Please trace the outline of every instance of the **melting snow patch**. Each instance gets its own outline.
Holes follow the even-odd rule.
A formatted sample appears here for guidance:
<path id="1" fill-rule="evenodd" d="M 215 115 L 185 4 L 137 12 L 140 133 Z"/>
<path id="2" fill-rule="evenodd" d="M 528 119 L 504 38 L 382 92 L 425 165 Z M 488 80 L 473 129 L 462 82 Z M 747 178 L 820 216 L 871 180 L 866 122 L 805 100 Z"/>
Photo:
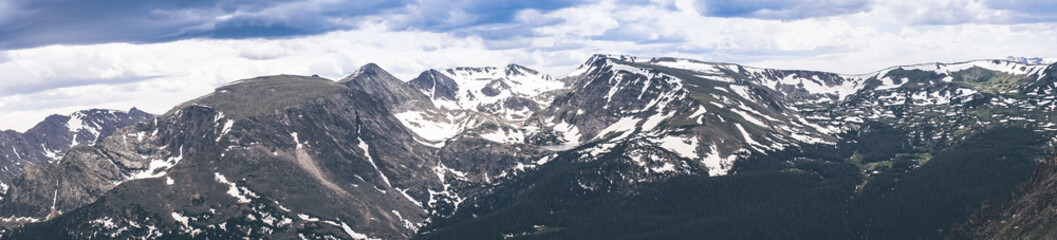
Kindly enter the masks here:
<path id="1" fill-rule="evenodd" d="M 554 155 L 549 155 L 542 158 L 536 161 L 535 163 L 537 166 L 541 166 L 554 159 L 557 155 L 558 154 L 552 154 Z M 6 187 L 5 188 L 6 190 Z"/>
<path id="2" fill-rule="evenodd" d="M 663 115 L 659 113 L 651 116 L 646 119 L 642 126 L 643 131 L 648 131 L 652 130 L 659 125 L 662 121 L 667 119 L 675 115 L 675 111 L 673 111 L 668 114 Z"/>
<path id="3" fill-rule="evenodd" d="M 366 158 L 372 166 L 375 169 L 382 179 L 387 186 L 392 187 L 391 183 L 387 177 L 380 169 L 375 163 L 370 155 L 369 149 L 369 145 L 359 137 L 357 139 L 359 142 L 358 147 L 363 151 Z"/>
<path id="4" fill-rule="evenodd" d="M 752 101 L 754 99 L 750 93 L 748 87 L 739 85 L 729 85 L 729 88 L 734 92 L 741 97 L 746 100 Z"/>
<path id="5" fill-rule="evenodd" d="M 675 171 L 675 165 L 671 163 L 667 162 L 666 162 L 660 167 L 654 168 L 650 168 L 651 171 L 656 173 L 660 173 L 667 172 Z"/>
<path id="6" fill-rule="evenodd" d="M 710 152 L 702 159 L 702 163 L 708 167 L 710 176 L 718 176 L 725 175 L 738 155 L 731 154 L 726 158 L 720 157 L 719 153 L 715 145 L 710 145 Z"/>
<path id="7" fill-rule="evenodd" d="M 760 145 L 760 144 L 752 139 L 750 134 L 738 123 L 733 123 L 743 136 L 746 143 L 750 145 Z"/>
<path id="8" fill-rule="evenodd" d="M 699 158 L 696 149 L 699 141 L 696 138 L 690 137 L 670 136 L 666 136 L 660 140 L 661 144 L 660 145 L 661 147 L 673 152 L 682 157 L 691 159 L 695 159 Z"/>
<path id="9" fill-rule="evenodd" d="M 54 160 L 58 160 L 59 157 L 58 154 L 59 151 L 53 151 L 49 150 L 42 142 L 41 146 L 43 150 L 44 155 L 50 159 Z"/>
<path id="10" fill-rule="evenodd" d="M 889 77 L 885 77 L 881 79 L 882 81 L 882 85 L 876 87 L 876 90 L 885 90 L 898 88 L 905 84 L 910 80 L 906 78 L 902 78 L 900 82 L 899 83 L 895 83 L 895 81 Z"/>
<path id="11" fill-rule="evenodd" d="M 453 212 L 458 210 L 459 206 L 465 199 L 459 196 L 456 192 L 450 191 L 451 185 L 446 182 L 446 173 L 453 173 L 457 179 L 465 180 L 467 174 L 447 167 L 438 161 L 438 165 L 433 167 L 433 171 L 437 176 L 443 186 L 443 190 L 438 192 L 431 189 L 426 189 L 430 195 L 429 201 L 427 203 L 428 206 L 433 207 L 440 200 L 435 197 L 438 196 L 445 196 L 452 200 L 454 208 Z M 437 210 L 431 210 L 434 214 Z"/>
<path id="12" fill-rule="evenodd" d="M 218 182 L 229 186 L 229 190 L 225 192 L 230 196 L 236 198 L 238 203 L 251 203 L 250 197 L 257 198 L 259 196 L 248 189 L 239 187 L 234 183 L 227 180 L 225 176 L 215 171 L 215 180 Z"/>
<path id="13" fill-rule="evenodd" d="M 407 128 L 418 136 L 430 142 L 441 142 L 455 136 L 460 130 L 459 126 L 451 123 L 451 116 L 448 116 L 448 121 L 437 121 L 426 118 L 430 117 L 425 112 L 413 111 L 409 111 L 405 112 L 399 113 L 393 115 Z M 424 144 L 433 146 L 435 144 L 428 144 L 424 143 Z"/>
<path id="14" fill-rule="evenodd" d="M 69 131 L 76 132 L 81 128 L 85 128 L 85 126 L 82 119 L 81 118 L 80 112 L 71 115 L 69 120 L 67 122 L 67 126 Z"/>
<path id="15" fill-rule="evenodd" d="M 797 120 L 802 124 L 812 128 L 822 133 L 828 134 L 832 134 L 836 133 L 840 131 L 840 129 L 834 126 L 827 126 L 825 127 L 814 124 L 810 122 L 802 117 L 798 115 L 796 116 Z"/>
<path id="16" fill-rule="evenodd" d="M 151 178 L 158 178 L 166 175 L 168 170 L 180 162 L 183 158 L 183 152 L 181 147 L 180 151 L 178 156 L 168 158 L 167 160 L 162 160 L 158 159 L 152 160 L 148 163 L 148 169 L 132 173 L 128 178 L 128 180 L 142 179 Z"/>
<path id="17" fill-rule="evenodd" d="M 549 146 L 542 146 L 542 148 L 554 151 L 562 151 L 574 148 L 580 145 L 581 134 L 579 130 L 575 125 L 567 123 L 563 120 L 563 121 L 553 126 L 553 130 L 558 131 L 566 142 L 559 145 Z"/>
<path id="18" fill-rule="evenodd" d="M 407 192 L 410 189 L 406 189 L 394 188 L 400 193 L 407 199 L 416 205 L 416 206 L 423 207 L 422 203 L 416 200 L 410 196 Z"/>
<path id="19" fill-rule="evenodd" d="M 92 220 L 89 223 L 96 225 L 100 227 L 108 229 L 112 229 L 117 228 L 117 226 L 114 222 L 112 218 L 108 217 L 103 217 L 98 219 Z"/>
<path id="20" fill-rule="evenodd" d="M 824 141 L 823 139 L 815 137 L 805 134 L 795 132 L 790 135 L 790 136 L 798 141 L 805 143 L 812 144 L 835 144 L 833 143 Z"/>
<path id="21" fill-rule="evenodd" d="M 185 227 L 189 227 L 189 218 L 178 213 L 174 211 L 174 212 L 171 213 L 172 218 L 176 221 L 180 223 Z"/>
<path id="22" fill-rule="evenodd" d="M 404 227 L 414 232 L 417 232 L 419 228 L 418 224 L 416 224 L 408 220 L 403 218 L 401 214 L 399 212 L 395 210 L 391 210 L 392 213 L 398 217 L 400 221 L 404 224 Z"/>
<path id="23" fill-rule="evenodd" d="M 290 134 L 295 142 L 296 144 L 296 148 L 298 149 L 302 149 L 303 147 L 303 146 L 299 140 L 298 138 L 298 134 L 295 132 L 291 132 Z"/>
<path id="24" fill-rule="evenodd" d="M 341 222 L 341 226 L 344 232 L 354 239 L 361 240 L 372 240 L 377 238 L 370 238 L 365 234 L 358 233 L 352 230 L 345 222 Z"/>
<path id="25" fill-rule="evenodd" d="M 231 129 L 234 123 L 234 121 L 232 120 L 227 120 L 224 125 L 221 132 L 215 140 L 215 142 L 219 142 L 221 138 L 227 134 Z"/>
<path id="26" fill-rule="evenodd" d="M 690 118 L 694 118 L 702 115 L 706 113 L 707 111 L 705 107 L 703 106 L 698 106 L 698 108 L 692 113 L 687 117 Z"/>
<path id="27" fill-rule="evenodd" d="M 694 75 L 700 78 L 701 78 L 714 81 L 726 83 L 734 83 L 736 80 L 732 78 L 726 76 L 716 75 L 700 75 Z M 723 91 L 728 91 L 725 89 L 723 89 Z"/>
<path id="28" fill-rule="evenodd" d="M 495 131 L 487 133 L 479 134 L 480 137 L 487 140 L 498 143 L 506 143 L 511 144 L 518 143 L 522 142 L 523 135 L 520 131 L 516 130 L 509 130 L 500 128 Z"/>
<path id="29" fill-rule="evenodd" d="M 735 108 L 730 108 L 729 110 L 737 114 L 743 118 L 745 120 L 756 125 L 763 127 L 768 127 L 764 122 L 748 113 Z"/>
<path id="30" fill-rule="evenodd" d="M 15 154 L 18 159 L 21 159 L 22 158 L 20 154 L 14 146 L 12 146 L 12 150 Z"/>
<path id="31" fill-rule="evenodd" d="M 310 215 L 304 214 L 299 214 L 301 213 L 297 214 L 297 217 L 303 220 L 311 222 L 317 222 L 321 220 L 318 218 L 311 217 Z"/>
<path id="32" fill-rule="evenodd" d="M 630 131 L 635 129 L 637 124 L 642 120 L 632 117 L 624 117 L 619 120 L 601 131 L 596 135 L 594 139 L 599 139 L 610 133 L 625 132 Z"/>

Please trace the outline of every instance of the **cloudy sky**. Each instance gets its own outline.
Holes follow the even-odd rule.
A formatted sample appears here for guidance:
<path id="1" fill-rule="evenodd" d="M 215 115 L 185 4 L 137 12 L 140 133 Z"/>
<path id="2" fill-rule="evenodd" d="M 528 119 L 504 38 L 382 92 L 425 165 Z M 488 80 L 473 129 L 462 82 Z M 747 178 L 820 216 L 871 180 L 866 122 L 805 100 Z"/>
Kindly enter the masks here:
<path id="1" fill-rule="evenodd" d="M 425 69 L 461 66 L 486 66 L 518 63 L 561 77 L 595 53 L 638 55 L 644 57 L 669 56 L 738 63 L 761 67 L 820 70 L 842 73 L 864 73 L 895 65 L 928 62 L 948 62 L 1016 56 L 1057 58 L 1057 1 L 1045 0 L 707 0 L 703 1 L 657 0 L 608 1 L 430 0 L 379 1 L 335 0 L 100 0 L 0 0 L 0 129 L 25 130 L 48 115 L 90 108 L 128 109 L 134 107 L 161 114 L 181 102 L 200 96 L 227 82 L 261 75 L 282 74 L 317 75 L 337 79 L 372 61 L 407 81 Z"/>

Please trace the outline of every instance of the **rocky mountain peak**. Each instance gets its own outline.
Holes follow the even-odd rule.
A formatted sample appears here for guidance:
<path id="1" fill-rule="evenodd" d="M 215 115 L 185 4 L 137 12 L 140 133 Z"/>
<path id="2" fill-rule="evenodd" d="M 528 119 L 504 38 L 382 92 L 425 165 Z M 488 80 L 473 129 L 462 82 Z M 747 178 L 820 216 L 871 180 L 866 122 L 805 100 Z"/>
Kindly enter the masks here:
<path id="1" fill-rule="evenodd" d="M 516 64 L 508 64 L 505 68 L 505 72 L 507 76 L 520 75 L 538 75 L 539 73 L 540 72 L 534 70 L 527 67 Z"/>
<path id="2" fill-rule="evenodd" d="M 385 70 L 383 69 L 375 63 L 371 62 L 373 63 L 368 63 L 361 67 L 359 71 L 364 72 L 371 72 L 380 71 L 384 72 Z"/>
<path id="3" fill-rule="evenodd" d="M 377 65 L 373 63 L 368 63 L 355 72 L 338 82 L 352 89 L 360 90 L 368 93 L 377 98 L 387 106 L 395 111 L 402 111 L 415 108 L 428 108 L 432 105 L 428 98 L 420 93 L 411 85 L 399 79 Z"/>
<path id="4" fill-rule="evenodd" d="M 391 80 L 395 80 L 399 81 L 398 79 L 376 64 L 374 63 L 369 63 L 362 66 L 355 72 L 345 77 L 337 82 L 347 84 L 348 82 L 355 81 L 359 79 L 359 81 L 372 81 Z"/>
<path id="5" fill-rule="evenodd" d="M 436 100 L 441 99 L 451 101 L 456 99 L 457 92 L 459 91 L 459 85 L 452 79 L 440 71 L 435 69 L 431 69 L 423 72 L 417 77 L 408 82 L 412 86 L 430 99 L 434 101 L 434 105 L 437 105 Z"/>

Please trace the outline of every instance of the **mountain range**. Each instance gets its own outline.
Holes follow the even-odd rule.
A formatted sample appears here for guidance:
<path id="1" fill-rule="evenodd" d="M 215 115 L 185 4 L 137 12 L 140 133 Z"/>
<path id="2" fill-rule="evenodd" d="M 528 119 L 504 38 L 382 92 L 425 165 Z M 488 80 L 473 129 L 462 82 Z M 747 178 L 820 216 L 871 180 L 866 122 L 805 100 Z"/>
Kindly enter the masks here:
<path id="1" fill-rule="evenodd" d="M 23 170 L 10 172 L 0 206 L 4 239 L 186 238 L 205 239 L 255 238 L 280 239 L 683 239 L 707 236 L 718 239 L 886 239 L 1003 238 L 1012 234 L 996 224 L 1003 215 L 1034 223 L 1004 212 L 1041 211 L 1025 207 L 1040 195 L 1027 193 L 1047 181 L 1046 158 L 1052 155 L 1057 119 L 1053 119 L 1057 85 L 1057 66 L 1005 60 L 988 60 L 896 66 L 865 74 L 851 75 L 812 71 L 769 69 L 677 58 L 594 55 L 565 77 L 553 77 L 519 65 L 430 69 L 405 82 L 372 63 L 337 81 L 313 76 L 277 75 L 238 80 L 154 117 L 134 109 L 104 124 L 81 117 L 54 116 L 24 134 L 10 131 L 0 135 L 0 156 Z M 1041 233 L 1018 233 L 1014 236 L 1048 236 L 1048 228 L 1032 228 Z M 33 160 L 7 160 L 11 154 L 33 156 Z M 45 141 L 42 132 L 66 136 Z"/>
<path id="2" fill-rule="evenodd" d="M 86 110 L 75 112 L 69 115 L 52 115 L 23 133 L 10 130 L 0 132 L 0 186 L 6 186 L 9 181 L 20 173 L 23 166 L 44 163 L 53 163 L 61 158 L 70 148 L 83 144 L 92 145 L 110 135 L 118 129 L 143 121 L 151 119 L 154 115 L 133 108 L 128 111 L 97 109 Z"/>

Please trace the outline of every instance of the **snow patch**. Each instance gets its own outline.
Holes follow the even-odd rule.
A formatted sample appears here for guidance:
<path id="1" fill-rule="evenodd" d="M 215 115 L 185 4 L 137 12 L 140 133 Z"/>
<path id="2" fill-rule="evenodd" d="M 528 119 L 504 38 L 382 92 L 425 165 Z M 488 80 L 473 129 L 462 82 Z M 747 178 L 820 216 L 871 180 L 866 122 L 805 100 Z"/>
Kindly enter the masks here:
<path id="1" fill-rule="evenodd" d="M 651 116 L 647 118 L 644 122 L 642 126 L 643 131 L 650 131 L 657 127 L 661 122 L 675 115 L 676 111 L 672 111 L 667 114 L 663 115 L 659 113 Z"/>
<path id="2" fill-rule="evenodd" d="M 189 218 L 181 214 L 174 211 L 174 212 L 171 213 L 171 217 L 176 221 L 182 224 L 185 228 L 189 228 Z"/>
<path id="3" fill-rule="evenodd" d="M 219 142 L 221 138 L 227 134 L 231 129 L 233 125 L 236 122 L 233 120 L 228 120 L 225 122 L 220 134 L 219 134 L 215 140 L 215 142 Z"/>
<path id="4" fill-rule="evenodd" d="M 719 176 L 726 175 L 732 166 L 737 156 L 736 154 L 731 154 L 726 158 L 722 158 L 719 153 L 715 145 L 710 145 L 710 150 L 702 160 L 701 160 L 703 164 L 709 168 L 709 176 Z"/>
<path id="5" fill-rule="evenodd" d="M 760 145 L 758 142 L 754 141 L 749 133 L 738 123 L 734 123 L 734 124 L 739 131 L 743 136 L 744 139 L 747 144 L 752 145 Z"/>
<path id="6" fill-rule="evenodd" d="M 300 142 L 298 138 L 298 134 L 295 132 L 291 132 L 290 134 L 296 144 L 296 149 L 302 149 L 303 147 L 302 143 Z"/>
<path id="7" fill-rule="evenodd" d="M 423 207 L 422 203 L 416 200 L 410 196 L 407 192 L 410 189 L 406 189 L 394 188 L 400 193 L 407 199 L 419 207 Z"/>
<path id="8" fill-rule="evenodd" d="M 244 187 L 239 187 L 234 183 L 230 181 L 223 175 L 215 171 L 215 181 L 222 184 L 228 185 L 228 190 L 225 192 L 230 196 L 235 197 L 238 203 L 249 203 L 251 202 L 250 198 L 260 198 L 257 194 Z"/>
<path id="9" fill-rule="evenodd" d="M 661 147 L 675 153 L 680 156 L 685 158 L 692 159 L 696 159 L 700 157 L 697 153 L 698 140 L 693 137 L 685 137 L 668 135 L 660 139 L 660 147 Z"/>
<path id="10" fill-rule="evenodd" d="M 58 153 L 61 151 L 56 150 L 54 151 L 50 150 L 46 147 L 44 143 L 41 143 L 42 151 L 43 149 L 43 154 L 50 159 L 55 160 L 59 160 L 60 155 L 59 157 Z"/>
<path id="11" fill-rule="evenodd" d="M 392 187 L 391 183 L 387 177 L 380 169 L 375 163 L 370 155 L 369 150 L 370 146 L 358 136 L 357 139 L 360 142 L 357 146 L 363 151 L 366 158 L 382 179 L 387 186 Z"/>
<path id="12" fill-rule="evenodd" d="M 691 119 L 694 118 L 695 118 L 704 114 L 708 112 L 704 106 L 698 106 L 698 108 L 692 113 L 687 117 Z"/>
<path id="13" fill-rule="evenodd" d="M 183 148 L 180 148 L 178 156 L 172 156 L 165 160 L 155 159 L 150 161 L 146 170 L 137 171 L 133 171 L 127 178 L 127 180 L 131 180 L 153 178 L 158 178 L 166 175 L 168 170 L 180 162 L 183 158 Z"/>
<path id="14" fill-rule="evenodd" d="M 344 222 L 341 222 L 341 227 L 345 233 L 354 239 L 359 240 L 374 240 L 378 238 L 371 238 L 369 237 L 365 234 L 358 233 L 352 230 L 352 228 Z"/>
<path id="15" fill-rule="evenodd" d="M 746 100 L 750 100 L 750 101 L 754 99 L 748 88 L 749 87 L 738 85 L 729 85 L 728 87 L 735 93 L 739 96 Z"/>
<path id="16" fill-rule="evenodd" d="M 636 127 L 641 120 L 637 118 L 631 117 L 624 117 L 619 120 L 601 131 L 593 139 L 599 139 L 611 133 L 621 133 L 629 131 L 636 129 Z"/>
<path id="17" fill-rule="evenodd" d="M 524 134 L 516 129 L 509 129 L 501 128 L 494 131 L 478 135 L 482 138 L 493 142 L 500 143 L 513 144 L 522 142 L 524 138 Z"/>
<path id="18" fill-rule="evenodd" d="M 442 142 L 453 137 L 460 132 L 459 126 L 455 124 L 452 124 L 450 115 L 448 119 L 440 119 L 445 121 L 432 120 L 426 112 L 414 111 L 408 111 L 406 112 L 398 113 L 394 115 L 404 126 L 423 139 L 432 142 Z"/>
<path id="19" fill-rule="evenodd" d="M 759 119 L 755 117 L 750 114 L 735 108 L 728 109 L 742 117 L 745 121 L 752 123 L 758 126 L 764 127 L 768 127 L 768 125 Z"/>
<path id="20" fill-rule="evenodd" d="M 660 167 L 654 168 L 650 168 L 650 171 L 657 173 L 670 172 L 676 171 L 675 170 L 675 165 L 671 163 L 667 162 L 666 162 Z"/>
<path id="21" fill-rule="evenodd" d="M 580 139 L 582 136 L 578 128 L 574 125 L 563 121 L 553 126 L 552 129 L 559 132 L 562 136 L 562 138 L 565 142 L 561 144 L 552 146 L 540 146 L 542 148 L 554 151 L 562 151 L 571 149 L 576 147 L 580 145 Z"/>

